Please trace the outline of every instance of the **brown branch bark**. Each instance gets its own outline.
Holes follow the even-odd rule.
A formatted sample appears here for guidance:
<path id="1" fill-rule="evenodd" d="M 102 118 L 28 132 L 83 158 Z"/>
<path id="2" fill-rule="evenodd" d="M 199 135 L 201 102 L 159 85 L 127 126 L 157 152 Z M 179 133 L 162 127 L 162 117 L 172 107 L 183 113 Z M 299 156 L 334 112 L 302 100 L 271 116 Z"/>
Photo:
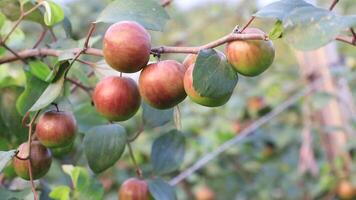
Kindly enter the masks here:
<path id="1" fill-rule="evenodd" d="M 40 48 L 38 49 L 28 49 L 17 53 L 19 56 L 20 57 L 24 59 L 37 56 L 51 56 L 58 57 L 63 51 L 64 50 L 60 50 L 45 48 Z M 90 55 L 99 56 L 103 56 L 102 50 L 101 49 L 89 48 L 83 53 Z M 9 55 L 2 58 L 0 58 L 0 64 L 11 62 L 18 60 L 19 60 L 19 58 L 13 55 Z M 67 51 L 71 51 L 76 55 L 83 50 L 81 49 L 83 48 L 74 48 L 76 49 L 71 49 Z"/>
<path id="2" fill-rule="evenodd" d="M 330 11 L 333 10 L 336 5 L 339 1 L 340 0 L 333 0 L 333 1 L 329 8 Z"/>
<path id="3" fill-rule="evenodd" d="M 268 39 L 267 35 L 261 34 L 247 34 L 231 33 L 221 38 L 207 44 L 201 46 L 193 47 L 182 47 L 164 46 L 151 49 L 152 52 L 156 54 L 173 53 L 189 53 L 196 54 L 201 50 L 205 49 L 214 48 L 216 47 L 235 40 L 266 40 Z"/>
<path id="4" fill-rule="evenodd" d="M 170 5 L 172 2 L 172 0 L 163 0 L 161 4 L 162 7 L 166 7 Z"/>
<path id="5" fill-rule="evenodd" d="M 339 41 L 344 42 L 354 46 L 356 46 L 356 41 L 352 38 L 354 37 L 344 36 L 340 36 L 342 35 L 338 36 L 337 35 L 336 40 Z"/>

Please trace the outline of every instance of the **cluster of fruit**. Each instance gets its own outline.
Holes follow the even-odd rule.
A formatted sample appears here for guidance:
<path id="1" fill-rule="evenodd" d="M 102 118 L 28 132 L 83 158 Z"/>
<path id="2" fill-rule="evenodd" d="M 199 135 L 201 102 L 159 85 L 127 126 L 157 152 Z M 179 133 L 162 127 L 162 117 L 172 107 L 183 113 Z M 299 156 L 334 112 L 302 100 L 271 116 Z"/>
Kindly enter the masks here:
<path id="1" fill-rule="evenodd" d="M 147 64 L 149 60 L 151 51 L 151 39 L 149 33 L 138 23 L 131 21 L 124 21 L 111 25 L 105 33 L 103 44 L 103 52 L 106 62 L 114 69 L 120 72 L 127 73 L 131 73 L 141 71 L 138 86 L 132 79 L 119 76 L 114 76 L 106 77 L 97 84 L 93 94 L 93 101 L 96 108 L 99 113 L 111 121 L 123 121 L 132 117 L 137 111 L 141 103 L 141 98 L 150 105 L 158 109 L 166 109 L 174 107 L 185 99 L 187 94 L 192 101 L 202 105 L 211 107 L 220 106 L 226 103 L 230 99 L 231 93 L 218 98 L 214 97 L 203 96 L 196 91 L 193 84 L 193 72 L 197 56 L 194 54 L 189 54 L 182 64 L 174 60 L 169 60 L 159 61 L 155 63 Z M 275 52 L 271 41 L 253 40 L 255 41 L 231 41 L 226 45 L 225 54 L 218 52 L 221 59 L 229 62 L 234 68 L 239 73 L 246 76 L 257 76 L 267 69 L 273 62 Z M 261 30 L 254 28 L 247 28 L 242 34 L 265 34 Z"/>
<path id="2" fill-rule="evenodd" d="M 30 149 L 27 142 L 23 143 L 19 146 L 17 156 L 13 160 L 13 166 L 16 174 L 26 180 L 30 180 L 29 165 L 31 162 L 32 179 L 38 179 L 45 175 L 48 171 L 52 162 L 52 155 L 64 155 L 72 150 L 77 128 L 76 121 L 72 114 L 62 111 L 57 110 L 55 111 L 48 111 L 41 116 L 36 126 L 35 132 L 38 140 L 31 141 Z"/>

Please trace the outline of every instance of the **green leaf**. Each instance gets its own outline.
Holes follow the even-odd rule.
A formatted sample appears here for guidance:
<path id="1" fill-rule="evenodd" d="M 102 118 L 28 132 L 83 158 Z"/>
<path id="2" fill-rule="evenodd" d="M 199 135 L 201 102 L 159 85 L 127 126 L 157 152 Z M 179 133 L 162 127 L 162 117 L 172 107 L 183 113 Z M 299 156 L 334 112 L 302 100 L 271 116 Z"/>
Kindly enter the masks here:
<path id="1" fill-rule="evenodd" d="M 37 100 L 41 95 L 44 91 L 48 85 L 46 82 L 42 81 L 28 72 L 26 72 L 26 84 L 25 89 L 21 95 L 19 97 L 16 102 L 16 108 L 18 112 L 22 115 L 26 115 L 25 114 Z"/>
<path id="2" fill-rule="evenodd" d="M 325 45 L 334 39 L 341 31 L 347 28 L 343 22 L 343 17 L 338 16 L 330 11 L 312 6 L 307 6 L 301 8 L 295 9 L 285 18 L 283 22 L 284 28 L 284 39 L 290 44 L 294 47 L 300 50 L 313 50 Z"/>
<path id="3" fill-rule="evenodd" d="M 103 199 L 104 194 L 104 190 L 102 185 L 96 180 L 98 179 L 91 178 L 88 172 L 85 168 L 81 167 L 75 167 L 71 165 L 63 165 L 62 167 L 64 172 L 68 174 L 71 177 L 74 189 L 74 196 L 78 199 L 96 200 L 100 200 Z"/>
<path id="4" fill-rule="evenodd" d="M 295 9 L 307 6 L 310 6 L 310 4 L 302 0 L 281 0 L 276 2 L 275 2 L 268 5 L 264 7 L 255 13 L 253 16 L 263 18 L 270 18 L 282 20 L 289 15 L 289 13 L 293 11 Z"/>
<path id="5" fill-rule="evenodd" d="M 164 174 L 172 172 L 179 169 L 180 165 L 183 163 L 185 152 L 185 137 L 180 131 L 176 130 L 172 130 L 156 139 L 153 144 L 151 154 L 152 163 L 154 171 L 159 174 Z"/>
<path id="6" fill-rule="evenodd" d="M 69 70 L 70 66 L 70 64 L 68 60 L 72 58 L 67 58 L 69 59 L 59 60 L 58 60 L 49 76 L 48 75 L 47 81 L 55 82 L 59 79 L 64 76 L 65 73 Z"/>
<path id="7" fill-rule="evenodd" d="M 142 106 L 143 110 L 143 114 L 142 116 L 144 125 L 147 127 L 151 128 L 155 128 L 163 125 L 171 121 L 173 121 L 173 109 L 170 109 L 162 110 L 154 108 L 145 103 L 143 103 Z"/>
<path id="8" fill-rule="evenodd" d="M 48 85 L 48 86 L 42 94 L 35 103 L 30 109 L 29 111 L 36 111 L 46 107 L 47 106 L 53 102 L 61 93 L 64 83 L 64 76 L 63 76 L 55 82 Z"/>
<path id="9" fill-rule="evenodd" d="M 153 30 L 162 31 L 166 22 L 169 18 L 169 16 L 161 5 L 159 5 L 156 1 L 152 0 L 139 1 L 135 0 L 116 0 L 112 2 L 102 11 L 97 20 L 97 22 L 111 23 L 115 23 L 119 21 L 123 21 L 127 20 L 132 21 L 136 21 L 141 24 L 147 29 Z"/>
<path id="10" fill-rule="evenodd" d="M 19 200 L 30 199 L 34 199 L 33 196 L 31 189 L 32 188 L 27 188 L 20 191 L 16 191 L 8 190 L 3 187 L 0 187 L 0 195 L 1 199 L 8 200 Z"/>
<path id="11" fill-rule="evenodd" d="M 204 50 L 201 50 L 198 55 L 193 72 L 193 86 L 200 95 L 204 97 L 218 98 L 232 93 L 238 81 L 238 76 L 232 67 L 227 61 L 226 59 L 221 57 L 214 49 L 208 49 Z"/>
<path id="12" fill-rule="evenodd" d="M 0 89 L 5 87 L 14 86 L 18 86 L 19 84 L 17 80 L 10 76 L 6 76 L 8 77 L 5 77 L 1 79 L 0 80 Z"/>
<path id="13" fill-rule="evenodd" d="M 5 129 L 0 129 L 1 133 L 3 131 L 7 133 L 9 137 L 13 139 L 13 142 L 18 143 L 19 141 L 23 141 L 26 140 L 26 136 L 27 128 L 24 126 L 22 126 L 22 116 L 17 112 L 16 107 L 16 101 L 22 92 L 24 88 L 13 86 L 9 87 L 0 89 L 0 117 L 7 128 L 8 131 L 4 130 Z"/>
<path id="14" fill-rule="evenodd" d="M 150 179 L 152 180 L 148 180 L 148 185 L 150 193 L 155 200 L 176 200 L 177 198 L 176 193 L 174 187 L 173 187 L 164 181 L 160 179 Z"/>
<path id="15" fill-rule="evenodd" d="M 64 17 L 63 21 L 62 22 L 62 26 L 66 34 L 67 39 L 68 38 L 72 38 L 73 37 L 73 33 L 72 26 L 71 22 L 68 17 Z"/>
<path id="16" fill-rule="evenodd" d="M 8 151 L 0 151 L 0 174 L 10 160 L 15 156 L 16 152 L 16 150 L 12 150 Z"/>
<path id="17" fill-rule="evenodd" d="M 282 21 L 278 20 L 277 20 L 273 28 L 269 33 L 269 39 L 274 40 L 281 38 L 283 33 L 283 28 Z"/>
<path id="18" fill-rule="evenodd" d="M 1 29 L 5 22 L 6 18 L 6 16 L 0 12 L 0 29 Z"/>
<path id="19" fill-rule="evenodd" d="M 29 64 L 30 72 L 35 76 L 40 79 L 44 81 L 48 81 L 49 76 L 51 72 L 47 64 L 39 60 L 32 60 L 34 61 L 30 61 Z"/>
<path id="20" fill-rule="evenodd" d="M 91 128 L 95 126 L 102 125 L 107 123 L 107 120 L 98 113 L 94 107 L 90 102 L 85 102 L 83 103 L 78 105 L 74 107 L 74 114 L 76 119 L 78 123 L 78 131 L 81 132 L 85 133 Z"/>
<path id="21" fill-rule="evenodd" d="M 70 200 L 70 195 L 71 189 L 67 186 L 56 186 L 58 187 L 54 187 L 50 193 L 49 196 L 50 197 L 55 200 Z"/>
<path id="22" fill-rule="evenodd" d="M 48 26 L 52 26 L 60 22 L 64 19 L 64 13 L 60 5 L 59 5 L 52 1 L 51 1 L 48 0 L 43 2 L 43 6 L 45 7 L 44 20 L 45 24 Z"/>
<path id="23" fill-rule="evenodd" d="M 115 164 L 116 162 L 121 156 L 124 151 L 126 143 L 127 138 L 126 137 L 126 133 L 125 129 L 121 126 L 117 124 L 112 124 L 108 125 L 103 125 L 94 127 L 89 130 L 86 134 L 84 140 L 84 150 L 90 167 L 95 173 L 99 173 L 105 170 Z"/>

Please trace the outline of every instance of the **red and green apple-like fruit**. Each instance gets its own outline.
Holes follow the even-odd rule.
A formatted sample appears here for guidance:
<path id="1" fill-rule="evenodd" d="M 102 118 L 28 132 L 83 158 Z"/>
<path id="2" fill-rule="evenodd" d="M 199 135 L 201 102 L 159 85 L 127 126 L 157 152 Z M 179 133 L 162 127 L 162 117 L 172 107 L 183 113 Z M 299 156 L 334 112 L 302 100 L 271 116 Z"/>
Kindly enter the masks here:
<path id="1" fill-rule="evenodd" d="M 31 149 L 30 156 L 32 173 L 33 179 L 38 179 L 44 176 L 48 171 L 51 165 L 52 161 L 52 156 L 50 151 L 38 141 L 32 141 L 31 145 Z M 26 180 L 30 180 L 29 167 L 29 160 L 22 160 L 14 156 L 13 161 L 13 166 L 15 171 L 17 175 Z M 17 155 L 17 156 L 21 158 L 25 158 L 29 155 L 28 150 L 28 143 L 27 142 L 21 144 L 18 149 L 19 151 Z"/>
<path id="2" fill-rule="evenodd" d="M 150 64 L 142 70 L 139 79 L 139 87 L 141 95 L 146 102 L 153 107 L 160 109 L 165 109 L 172 108 L 185 99 L 186 95 L 184 88 L 183 80 L 184 76 L 185 70 L 184 66 L 180 63 L 176 61 L 172 60 L 166 60 L 164 61 L 160 61 L 156 63 Z"/>
<path id="3" fill-rule="evenodd" d="M 196 61 L 197 57 L 197 55 L 195 54 L 188 54 L 190 55 L 186 56 L 183 62 L 183 64 L 186 70 L 192 65 L 194 65 Z"/>
<path id="4" fill-rule="evenodd" d="M 76 120 L 72 114 L 64 111 L 48 111 L 41 116 L 36 126 L 36 134 L 38 139 L 44 146 L 52 148 L 66 146 L 74 141 L 76 133 L 77 127 Z"/>
<path id="5" fill-rule="evenodd" d="M 151 43 L 151 38 L 149 34 L 144 27 L 137 23 L 133 21 L 124 21 L 113 24 L 109 27 L 106 32 L 104 36 L 103 43 L 103 51 L 104 57 L 107 63 L 114 69 L 121 72 L 127 73 L 131 73 L 136 72 L 140 70 L 147 65 L 150 57 Z"/>
<path id="6" fill-rule="evenodd" d="M 212 191 L 209 187 L 205 186 L 201 186 L 203 187 L 200 187 L 196 190 L 194 195 L 196 200 L 215 200 L 215 195 L 214 191 Z"/>
<path id="7" fill-rule="evenodd" d="M 266 70 L 273 62 L 275 54 L 275 49 L 274 49 L 272 41 L 255 40 L 243 41 L 239 41 L 238 40 L 227 43 L 225 50 L 225 53 L 229 62 L 230 62 L 237 72 L 243 75 L 248 76 L 256 76 L 260 74 Z M 264 32 L 256 28 L 246 28 L 242 34 L 265 34 Z"/>
<path id="8" fill-rule="evenodd" d="M 121 186 L 118 192 L 118 196 L 120 200 L 149 200 L 150 198 L 150 196 L 147 183 L 146 182 L 146 181 L 138 179 L 139 178 L 131 178 L 127 180 L 121 185 Z"/>
<path id="9" fill-rule="evenodd" d="M 97 111 L 106 118 L 111 121 L 123 121 L 128 119 L 135 115 L 139 108 L 141 103 L 141 99 L 139 91 L 137 85 L 134 80 L 130 78 L 114 76 L 109 76 L 100 81 L 96 86 L 92 98 Z"/>

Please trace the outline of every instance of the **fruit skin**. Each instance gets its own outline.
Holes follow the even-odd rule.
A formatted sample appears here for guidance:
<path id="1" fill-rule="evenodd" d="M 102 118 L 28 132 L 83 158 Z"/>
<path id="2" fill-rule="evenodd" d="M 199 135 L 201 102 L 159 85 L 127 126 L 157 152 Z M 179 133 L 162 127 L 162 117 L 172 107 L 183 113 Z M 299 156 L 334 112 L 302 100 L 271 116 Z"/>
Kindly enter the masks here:
<path id="1" fill-rule="evenodd" d="M 230 64 L 232 64 L 236 71 L 241 74 L 247 76 L 256 76 L 260 74 L 266 70 L 273 62 L 275 54 L 275 52 L 272 41 L 252 40 L 247 41 L 233 41 L 226 44 L 225 53 Z M 264 32 L 256 28 L 248 28 L 242 33 L 255 34 L 265 34 Z"/>
<path id="2" fill-rule="evenodd" d="M 175 106 L 186 98 L 186 93 L 184 89 L 183 81 L 185 70 L 184 66 L 178 62 L 173 60 L 166 60 L 155 63 L 149 65 L 143 69 L 139 78 L 139 87 L 141 95 L 146 102 L 153 107 L 160 109 L 167 109 Z"/>
<path id="3" fill-rule="evenodd" d="M 355 197 L 356 193 L 354 188 L 351 182 L 347 180 L 342 180 L 339 184 L 337 190 L 337 192 L 338 196 L 342 199 L 353 199 Z"/>
<path id="4" fill-rule="evenodd" d="M 144 27 L 137 23 L 132 21 L 123 21 L 114 24 L 109 27 L 106 32 L 104 36 L 103 43 L 103 54 L 106 61 L 112 68 L 118 71 L 126 73 L 131 73 L 136 72 L 140 70 L 147 65 L 150 57 L 151 43 L 151 38 L 149 34 Z"/>
<path id="5" fill-rule="evenodd" d="M 52 161 L 52 156 L 50 151 L 38 141 L 32 141 L 31 146 L 31 152 L 30 156 L 32 171 L 33 179 L 37 179 L 43 177 L 48 171 L 51 165 Z M 28 165 L 29 164 L 28 160 L 21 160 L 14 156 L 13 160 L 13 164 L 16 174 L 22 178 L 26 180 L 30 180 Z M 27 142 L 25 142 L 20 145 L 18 149 L 19 151 L 17 155 L 18 157 L 22 158 L 26 158 L 28 155 L 28 146 Z"/>
<path id="6" fill-rule="evenodd" d="M 114 76 L 109 76 L 100 81 L 96 86 L 92 98 L 97 111 L 103 116 L 112 121 L 123 121 L 128 119 L 135 115 L 139 108 L 141 103 L 141 99 L 137 85 L 134 80 L 130 78 Z"/>
<path id="7" fill-rule="evenodd" d="M 146 182 L 137 178 L 131 178 L 127 180 L 121 185 L 121 186 L 118 192 L 118 194 L 119 200 L 148 200 L 150 199 L 150 195 L 148 190 L 148 186 Z"/>
<path id="8" fill-rule="evenodd" d="M 215 195 L 213 191 L 208 187 L 207 186 L 203 186 L 203 187 L 198 188 L 196 192 L 195 193 L 195 199 L 198 200 L 213 200 L 215 199 Z"/>
<path id="9" fill-rule="evenodd" d="M 186 57 L 183 62 L 183 64 L 186 69 L 187 70 L 190 66 L 195 64 L 197 58 L 197 54 L 190 54 L 187 56 Z"/>
<path id="10" fill-rule="evenodd" d="M 36 134 L 38 139 L 44 146 L 52 148 L 57 147 L 61 147 L 66 146 L 74 141 L 76 133 L 77 128 L 76 121 L 73 115 L 67 112 L 63 111 L 48 111 L 41 116 L 36 126 Z"/>
<path id="11" fill-rule="evenodd" d="M 187 94 L 192 101 L 201 105 L 211 107 L 215 107 L 223 105 L 228 102 L 232 94 L 233 93 L 228 94 L 218 98 L 204 97 L 202 96 L 194 89 L 193 84 L 193 75 L 194 65 L 191 65 L 187 70 L 184 77 L 184 88 Z"/>

